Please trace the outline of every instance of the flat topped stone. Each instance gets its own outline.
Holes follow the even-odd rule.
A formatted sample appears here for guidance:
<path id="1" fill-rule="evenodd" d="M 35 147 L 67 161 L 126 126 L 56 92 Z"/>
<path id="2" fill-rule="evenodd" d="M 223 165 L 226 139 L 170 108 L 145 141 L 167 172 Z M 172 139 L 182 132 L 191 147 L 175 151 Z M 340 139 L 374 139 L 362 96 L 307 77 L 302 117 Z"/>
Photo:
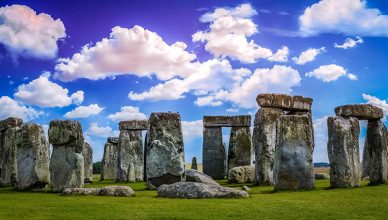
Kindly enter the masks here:
<path id="1" fill-rule="evenodd" d="M 259 94 L 256 99 L 257 102 L 260 107 L 266 107 L 277 108 L 282 109 L 288 111 L 311 111 L 311 107 L 312 105 L 313 99 L 301 96 L 292 96 L 284 94 L 275 94 L 269 93 L 267 94 Z"/>
<path id="2" fill-rule="evenodd" d="M 23 120 L 19 118 L 11 117 L 8 118 L 0 121 L 0 131 L 3 131 L 7 129 L 7 128 L 14 127 L 19 127 L 23 124 Z"/>
<path id="3" fill-rule="evenodd" d="M 54 120 L 50 122 L 48 133 L 49 138 L 49 142 L 53 145 L 60 146 L 68 145 L 66 146 L 74 146 L 76 149 L 77 154 L 82 152 L 84 139 L 83 137 L 82 128 L 80 122 L 72 120 Z"/>
<path id="4" fill-rule="evenodd" d="M 123 130 L 147 130 L 148 126 L 148 120 L 131 120 L 129 121 L 122 121 L 119 123 L 119 127 L 120 131 Z"/>
<path id="5" fill-rule="evenodd" d="M 118 144 L 119 142 L 119 137 L 108 137 L 107 139 L 107 143 Z"/>
<path id="6" fill-rule="evenodd" d="M 382 109 L 378 107 L 368 104 L 356 104 L 352 105 L 346 105 L 340 106 L 335 108 L 335 112 L 337 116 L 348 117 L 355 117 L 361 120 L 372 120 L 379 119 L 383 118 L 384 114 Z"/>
<path id="7" fill-rule="evenodd" d="M 206 127 L 250 127 L 251 125 L 251 116 L 249 115 L 239 115 L 237 116 L 204 116 L 203 119 L 203 126 Z"/>

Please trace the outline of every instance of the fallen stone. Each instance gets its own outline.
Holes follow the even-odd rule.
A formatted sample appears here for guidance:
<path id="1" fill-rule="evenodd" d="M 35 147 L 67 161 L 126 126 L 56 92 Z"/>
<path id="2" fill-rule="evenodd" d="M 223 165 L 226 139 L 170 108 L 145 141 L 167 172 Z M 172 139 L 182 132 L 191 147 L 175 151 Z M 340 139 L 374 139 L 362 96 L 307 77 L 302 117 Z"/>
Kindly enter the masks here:
<path id="1" fill-rule="evenodd" d="M 305 189 L 310 189 L 314 188 L 314 173 L 313 160 L 312 156 L 314 147 L 314 142 L 311 117 L 307 115 L 303 116 L 293 115 L 284 115 L 279 118 L 276 123 L 276 149 L 274 163 L 274 177 L 275 191 L 282 190 Z"/>
<path id="2" fill-rule="evenodd" d="M 91 146 L 86 142 L 84 142 L 83 154 L 84 160 L 84 183 L 91 183 L 93 179 L 93 150 Z"/>
<path id="3" fill-rule="evenodd" d="M 131 197 L 135 195 L 135 193 L 133 189 L 127 186 L 106 186 L 108 187 L 104 187 L 99 190 L 98 195 L 103 196 L 109 196 L 126 197 Z"/>
<path id="4" fill-rule="evenodd" d="M 328 180 L 330 179 L 330 175 L 326 173 L 315 173 L 315 179 L 318 180 Z"/>
<path id="5" fill-rule="evenodd" d="M 104 152 L 102 161 L 101 166 L 101 180 L 105 180 L 108 179 L 115 180 L 117 179 L 118 169 L 118 138 L 114 137 L 108 137 L 107 142 L 104 147 Z"/>
<path id="6" fill-rule="evenodd" d="M 49 143 L 46 141 L 43 127 L 39 125 L 33 124 L 24 124 L 18 132 L 17 131 L 16 140 L 18 153 L 17 154 L 17 168 L 18 184 L 17 186 L 19 190 L 39 189 L 44 188 L 50 183 L 50 173 L 49 168 L 50 154 L 50 150 Z"/>
<path id="7" fill-rule="evenodd" d="M 203 172 L 208 175 L 215 179 L 224 179 L 226 172 L 226 151 L 222 141 L 222 127 L 204 127 L 203 142 Z"/>
<path id="8" fill-rule="evenodd" d="M 185 169 L 186 181 L 189 182 L 196 182 L 209 184 L 220 185 L 215 181 L 211 178 L 211 177 L 196 170 L 190 169 L 186 170 Z"/>
<path id="9" fill-rule="evenodd" d="M 204 116 L 203 119 L 203 126 L 206 127 L 250 127 L 251 125 L 251 116 L 249 115 L 240 115 L 238 116 Z"/>
<path id="10" fill-rule="evenodd" d="M 242 190 L 248 192 L 250 191 L 250 188 L 249 187 L 244 185 L 243 187 L 242 185 Z"/>
<path id="11" fill-rule="evenodd" d="M 100 189 L 98 188 L 67 188 L 62 191 L 62 195 L 67 195 L 65 196 L 74 195 L 98 195 Z"/>
<path id="12" fill-rule="evenodd" d="M 9 128 L 15 127 L 19 127 L 23 124 L 23 120 L 19 118 L 11 117 L 8 118 L 0 121 L 0 132 L 3 131 L 4 131 Z"/>
<path id="13" fill-rule="evenodd" d="M 169 113 L 152 113 L 149 120 L 149 129 L 147 133 L 146 158 L 146 162 L 147 182 L 157 187 L 164 184 L 169 184 L 177 182 L 184 181 L 185 177 L 184 174 L 185 170 L 184 153 L 183 137 L 182 133 L 181 120 L 179 113 L 167 112 Z"/>
<path id="14" fill-rule="evenodd" d="M 330 184 L 332 188 L 343 188 L 356 187 L 360 186 L 361 178 L 361 165 L 359 155 L 359 136 L 360 130 L 358 118 L 329 117 L 327 121 L 328 127 L 328 154 L 330 165 Z"/>
<path id="15" fill-rule="evenodd" d="M 348 105 L 340 106 L 335 108 L 335 112 L 337 116 L 348 117 L 355 117 L 359 119 L 360 120 L 372 120 L 379 119 L 383 118 L 384 115 L 382 109 L 378 107 L 368 104 L 356 104 L 354 105 Z"/>
<path id="16" fill-rule="evenodd" d="M 198 170 L 197 159 L 198 158 L 194 157 L 192 158 L 191 169 Z"/>
<path id="17" fill-rule="evenodd" d="M 119 123 L 119 127 L 120 131 L 125 130 L 147 130 L 148 124 L 148 120 L 131 120 L 129 121 L 122 121 Z"/>
<path id="18" fill-rule="evenodd" d="M 248 166 L 252 164 L 252 160 L 251 162 L 253 151 L 252 147 L 251 132 L 249 127 L 232 127 L 230 136 L 228 152 L 228 169 L 231 169 L 235 167 L 244 166 Z"/>
<path id="19" fill-rule="evenodd" d="M 310 98 L 308 98 L 300 96 L 291 96 L 284 94 L 259 94 L 256 99 L 257 102 L 260 107 L 265 107 L 282 109 L 286 111 L 307 111 L 307 112 L 311 111 L 311 108 L 313 100 Z"/>
<path id="20" fill-rule="evenodd" d="M 228 177 L 228 182 L 231 183 L 251 183 L 254 181 L 255 169 L 253 166 L 242 166 L 238 167 L 235 167 L 229 170 Z"/>
<path id="21" fill-rule="evenodd" d="M 17 145 L 16 138 L 17 134 L 20 129 L 19 127 L 11 127 L 2 132 L 2 140 L 0 141 L 1 145 L 1 159 L 0 185 L 4 187 L 17 186 L 18 182 L 17 171 Z"/>
<path id="22" fill-rule="evenodd" d="M 211 184 L 198 183 L 190 182 L 178 182 L 173 184 L 167 185 L 162 185 L 159 187 L 157 192 L 159 197 L 174 198 L 194 199 L 215 198 L 245 198 L 250 197 L 248 193 L 244 191 L 220 186 Z"/>

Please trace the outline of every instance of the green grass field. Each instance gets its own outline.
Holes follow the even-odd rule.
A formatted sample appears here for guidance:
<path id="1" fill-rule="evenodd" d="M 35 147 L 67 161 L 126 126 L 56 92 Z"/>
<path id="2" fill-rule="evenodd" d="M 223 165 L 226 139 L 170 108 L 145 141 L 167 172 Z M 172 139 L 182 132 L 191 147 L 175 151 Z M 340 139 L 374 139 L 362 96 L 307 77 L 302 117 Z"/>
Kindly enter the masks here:
<path id="1" fill-rule="evenodd" d="M 125 198 L 120 197 L 82 196 L 64 196 L 48 192 L 18 192 L 8 188 L 0 188 L 0 219 L 388 219 L 388 185 L 369 186 L 364 182 L 361 188 L 349 189 L 327 189 L 330 181 L 322 180 L 316 182 L 316 189 L 311 191 L 273 192 L 271 187 L 257 187 L 248 185 L 251 189 L 249 199 L 213 199 L 199 200 L 158 198 L 155 191 L 145 190 L 145 183 L 139 183 L 125 184 L 132 187 L 136 192 L 136 197 Z M 117 184 L 112 181 L 96 182 L 86 187 L 99 187 Z M 233 187 L 241 187 L 241 185 L 227 185 Z M 225 182 L 220 182 L 225 186 Z"/>

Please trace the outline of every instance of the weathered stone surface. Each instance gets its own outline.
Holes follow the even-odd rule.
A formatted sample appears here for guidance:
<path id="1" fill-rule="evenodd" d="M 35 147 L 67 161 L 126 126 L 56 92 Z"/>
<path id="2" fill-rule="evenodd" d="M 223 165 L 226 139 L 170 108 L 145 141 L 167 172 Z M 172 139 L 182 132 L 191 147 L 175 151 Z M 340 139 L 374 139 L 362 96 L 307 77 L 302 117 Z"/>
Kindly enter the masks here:
<path id="1" fill-rule="evenodd" d="M 222 127 L 204 127 L 203 134 L 203 172 L 208 175 L 215 179 L 222 179 L 225 177 L 226 151 L 222 141 Z"/>
<path id="2" fill-rule="evenodd" d="M 108 137 L 107 139 L 107 143 L 118 144 L 119 142 L 119 137 Z"/>
<path id="3" fill-rule="evenodd" d="M 84 184 L 84 159 L 82 153 L 84 140 L 80 123 L 76 121 L 67 120 L 63 121 L 55 120 L 50 122 L 49 132 L 49 140 L 53 147 L 50 163 L 50 179 L 52 190 L 55 192 L 60 192 L 67 188 L 82 188 Z"/>
<path id="4" fill-rule="evenodd" d="M 330 179 L 330 175 L 326 173 L 315 173 L 315 179 L 318 180 L 328 180 Z"/>
<path id="5" fill-rule="evenodd" d="M 11 117 L 8 118 L 0 121 L 0 132 L 12 127 L 19 127 L 23 124 L 23 120 L 19 118 Z"/>
<path id="6" fill-rule="evenodd" d="M 46 141 L 43 127 L 39 125 L 33 124 L 24 124 L 18 132 L 17 131 L 16 140 L 18 153 L 17 154 L 17 163 L 18 189 L 23 190 L 45 188 L 50 181 L 49 163 L 50 159 L 50 152 L 49 143 Z"/>
<path id="7" fill-rule="evenodd" d="M 370 120 L 379 119 L 383 118 L 384 115 L 382 109 L 378 107 L 368 104 L 356 104 L 354 105 L 348 105 L 340 106 L 335 108 L 335 112 L 337 116 L 348 117 L 355 117 L 359 119 L 360 120 Z"/>
<path id="8" fill-rule="evenodd" d="M 275 153 L 276 137 L 276 121 L 280 116 L 284 115 L 284 111 L 280 109 L 270 108 L 260 108 L 256 113 L 255 117 L 252 142 L 255 150 L 255 184 L 265 186 L 274 184 L 273 179 L 273 166 Z"/>
<path id="9" fill-rule="evenodd" d="M 0 175 L 0 186 L 16 186 L 18 182 L 17 173 L 17 145 L 16 140 L 17 132 L 21 129 L 18 127 L 11 127 L 2 132 L 1 149 L 1 166 L 2 164 Z"/>
<path id="10" fill-rule="evenodd" d="M 250 188 L 249 187 L 244 185 L 243 187 L 242 185 L 242 190 L 248 192 L 250 191 Z"/>
<path id="11" fill-rule="evenodd" d="M 244 166 L 248 166 L 252 164 L 252 160 L 251 162 L 253 151 L 252 147 L 251 132 L 249 127 L 232 127 L 230 136 L 228 152 L 228 169 L 231 169 L 235 167 Z"/>
<path id="12" fill-rule="evenodd" d="M 367 150 L 367 154 L 369 155 L 369 174 L 370 184 L 373 185 L 379 184 L 383 184 L 388 182 L 388 136 L 387 129 L 383 123 L 379 120 L 369 120 L 368 123 L 365 145 Z"/>
<path id="13" fill-rule="evenodd" d="M 147 130 L 148 124 L 148 120 L 131 120 L 129 121 L 122 121 L 119 123 L 119 127 L 120 131 L 125 130 Z"/>
<path id="14" fill-rule="evenodd" d="M 370 162 L 370 153 L 368 153 L 372 150 L 370 148 L 371 146 L 367 144 L 366 140 L 364 144 L 364 145 L 362 161 L 362 172 L 361 176 L 362 178 L 366 177 L 370 177 L 369 176 L 370 167 L 369 169 Z"/>
<path id="15" fill-rule="evenodd" d="M 74 195 L 98 195 L 98 193 L 100 190 L 100 188 L 67 188 L 62 191 L 62 195 L 67 195 L 65 196 Z"/>
<path id="16" fill-rule="evenodd" d="M 84 183 L 91 183 L 93 179 L 93 150 L 91 146 L 86 142 L 84 142 L 83 154 L 84 160 Z"/>
<path id="17" fill-rule="evenodd" d="M 194 157 L 192 158 L 191 169 L 198 170 L 197 159 L 198 158 Z"/>
<path id="18" fill-rule="evenodd" d="M 239 115 L 237 116 L 204 116 L 203 119 L 203 126 L 206 127 L 250 127 L 251 125 L 251 116 L 249 115 Z"/>
<path id="19" fill-rule="evenodd" d="M 274 165 L 274 178 L 275 190 L 307 189 L 310 189 L 314 187 L 314 173 L 313 160 L 312 156 L 314 147 L 314 142 L 311 117 L 307 115 L 303 116 L 291 115 L 284 115 L 279 118 L 276 123 L 276 141 Z"/>
<path id="20" fill-rule="evenodd" d="M 167 185 L 163 185 L 159 187 L 157 192 L 159 197 L 174 198 L 196 199 L 211 198 L 245 198 L 249 197 L 248 193 L 244 191 L 220 186 L 218 185 L 200 183 L 190 182 L 178 182 L 173 184 Z"/>
<path id="21" fill-rule="evenodd" d="M 167 112 L 169 113 L 152 113 L 149 120 L 149 129 L 147 133 L 146 162 L 147 182 L 152 185 L 158 187 L 163 184 L 169 184 L 182 181 L 185 179 L 184 172 L 185 172 L 184 151 L 183 139 L 181 123 L 181 118 L 179 113 Z"/>
<path id="22" fill-rule="evenodd" d="M 254 166 L 242 166 L 238 167 L 235 167 L 229 170 L 228 175 L 228 182 L 231 183 L 252 183 L 254 180 L 255 170 Z"/>
<path id="23" fill-rule="evenodd" d="M 104 152 L 102 161 L 101 166 L 101 180 L 110 179 L 115 180 L 117 179 L 118 169 L 118 157 L 119 151 L 118 142 L 118 138 L 108 137 L 107 142 L 104 147 Z"/>
<path id="24" fill-rule="evenodd" d="M 215 181 L 211 178 L 211 177 L 196 170 L 192 169 L 189 169 L 185 171 L 186 179 L 187 182 L 197 182 L 202 183 L 211 184 L 220 185 Z"/>
<path id="25" fill-rule="evenodd" d="M 300 96 L 292 96 L 284 94 L 259 94 L 256 99 L 257 102 L 260 107 L 278 108 L 281 109 L 288 111 L 311 111 L 311 108 L 313 100 L 310 98 L 308 98 Z"/>
<path id="26" fill-rule="evenodd" d="M 332 188 L 340 188 L 359 187 L 361 180 L 361 165 L 359 155 L 359 136 L 360 130 L 358 118 L 329 117 L 327 121 L 328 125 L 328 155 L 330 163 L 330 184 Z"/>
<path id="27" fill-rule="evenodd" d="M 135 182 L 143 181 L 144 177 L 143 178 L 144 168 L 144 162 L 143 143 L 141 130 L 120 130 L 119 142 L 118 147 L 119 147 L 118 154 L 118 172 L 117 181 L 122 182 L 122 181 Z"/>
<path id="28" fill-rule="evenodd" d="M 133 189 L 127 186 L 106 186 L 108 187 L 104 187 L 99 190 L 98 195 L 103 196 L 109 196 L 126 197 L 131 197 L 135 195 L 135 193 Z"/>

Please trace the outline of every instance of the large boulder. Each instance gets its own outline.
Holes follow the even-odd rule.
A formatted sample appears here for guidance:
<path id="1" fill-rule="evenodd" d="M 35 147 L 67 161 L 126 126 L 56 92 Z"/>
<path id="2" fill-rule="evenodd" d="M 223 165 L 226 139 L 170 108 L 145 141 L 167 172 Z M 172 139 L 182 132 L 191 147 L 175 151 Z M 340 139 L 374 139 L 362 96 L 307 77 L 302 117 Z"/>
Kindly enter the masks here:
<path id="1" fill-rule="evenodd" d="M 226 174 L 225 170 L 226 158 L 226 152 L 225 147 L 222 141 L 222 127 L 204 127 L 203 134 L 203 172 L 210 176 L 214 179 L 223 179 Z"/>
<path id="2" fill-rule="evenodd" d="M 318 180 L 328 180 L 330 179 L 330 175 L 326 173 L 315 173 L 315 179 Z"/>
<path id="3" fill-rule="evenodd" d="M 253 152 L 252 147 L 251 134 L 250 127 L 232 127 L 230 136 L 228 152 L 228 169 L 231 169 L 235 167 L 251 165 L 252 161 L 251 162 Z"/>
<path id="4" fill-rule="evenodd" d="M 108 179 L 115 180 L 117 179 L 118 167 L 118 146 L 119 138 L 117 137 L 108 137 L 107 142 L 104 147 L 104 152 L 102 161 L 101 166 L 101 180 Z"/>
<path id="5" fill-rule="evenodd" d="M 47 186 L 50 182 L 50 173 L 49 169 L 50 153 L 50 149 L 49 144 L 45 137 L 44 130 L 42 126 L 34 124 L 24 124 L 21 128 L 17 134 L 17 147 L 18 151 L 17 156 L 17 168 L 18 184 L 17 186 L 19 190 L 23 190 L 43 188 Z"/>
<path id="6" fill-rule="evenodd" d="M 184 158 L 184 148 L 180 114 L 178 113 L 166 112 L 168 113 L 152 113 L 149 119 L 149 129 L 147 133 L 146 160 L 146 164 L 147 180 L 148 184 L 157 187 L 164 184 L 169 184 L 182 181 L 184 180 L 185 165 Z"/>
<path id="7" fill-rule="evenodd" d="M 91 183 L 93 179 L 93 150 L 91 146 L 86 142 L 84 142 L 83 154 L 84 160 L 84 183 Z"/>
<path id="8" fill-rule="evenodd" d="M 129 197 L 131 197 L 135 195 L 135 193 L 132 188 L 131 188 L 127 186 L 106 186 L 108 187 L 98 188 L 67 188 L 63 190 L 62 195 L 68 195 L 66 196 L 73 195 L 91 195 L 108 196 Z"/>
<path id="9" fill-rule="evenodd" d="M 185 170 L 186 181 L 189 182 L 197 182 L 202 183 L 211 184 L 220 185 L 209 176 L 198 171 L 193 169 L 187 169 L 189 170 Z"/>
<path id="10" fill-rule="evenodd" d="M 98 193 L 100 190 L 100 188 L 67 188 L 62 191 L 62 195 L 68 196 L 73 195 L 98 195 Z"/>
<path id="11" fill-rule="evenodd" d="M 191 182 L 178 182 L 173 184 L 167 185 L 163 185 L 159 187 L 157 192 L 159 197 L 174 198 L 194 199 L 215 198 L 246 198 L 250 195 L 245 191 L 224 187 L 217 185 L 201 183 Z"/>
<path id="12" fill-rule="evenodd" d="M 329 117 L 327 120 L 328 128 L 328 154 L 330 165 L 330 184 L 332 188 L 341 188 L 358 187 L 361 182 L 361 166 L 359 152 L 359 136 L 360 130 L 358 118 Z"/>
<path id="13" fill-rule="evenodd" d="M 279 118 L 276 123 L 276 148 L 274 164 L 274 178 L 275 190 L 310 189 L 314 187 L 314 174 L 313 157 L 314 141 L 311 117 L 308 115 L 298 116 L 300 115 L 284 115 Z"/>
<path id="14" fill-rule="evenodd" d="M 255 184 L 265 186 L 269 185 L 273 185 L 273 165 L 275 152 L 276 138 L 276 121 L 280 116 L 284 115 L 284 111 L 280 109 L 272 108 L 260 108 L 257 112 L 255 116 L 253 134 L 253 144 L 255 151 Z"/>
<path id="15" fill-rule="evenodd" d="M 335 108 L 335 112 L 337 116 L 348 117 L 355 117 L 359 119 L 360 120 L 375 120 L 383 118 L 384 115 L 382 109 L 378 107 L 368 104 L 356 104 L 352 105 L 348 105 L 340 106 Z"/>
<path id="16" fill-rule="evenodd" d="M 52 190 L 55 192 L 60 192 L 67 188 L 82 188 L 84 185 L 84 159 L 82 153 L 84 140 L 80 122 L 68 120 L 62 121 L 58 120 L 50 121 L 49 134 L 49 140 L 53 147 L 50 163 L 50 179 Z"/>
<path id="17" fill-rule="evenodd" d="M 11 127 L 2 132 L 1 149 L 1 160 L 0 185 L 5 187 L 10 186 L 16 186 L 18 182 L 17 171 L 17 142 L 16 140 L 17 134 L 21 127 Z"/>
<path id="18" fill-rule="evenodd" d="M 241 166 L 239 167 L 235 167 L 229 170 L 228 175 L 228 182 L 231 183 L 252 183 L 254 180 L 255 173 L 255 169 L 254 166 Z"/>
<path id="19" fill-rule="evenodd" d="M 284 94 L 259 94 L 256 99 L 257 102 L 260 107 L 265 107 L 282 109 L 288 111 L 303 111 L 310 112 L 313 100 L 310 98 L 308 98 L 300 96 L 292 96 Z"/>

